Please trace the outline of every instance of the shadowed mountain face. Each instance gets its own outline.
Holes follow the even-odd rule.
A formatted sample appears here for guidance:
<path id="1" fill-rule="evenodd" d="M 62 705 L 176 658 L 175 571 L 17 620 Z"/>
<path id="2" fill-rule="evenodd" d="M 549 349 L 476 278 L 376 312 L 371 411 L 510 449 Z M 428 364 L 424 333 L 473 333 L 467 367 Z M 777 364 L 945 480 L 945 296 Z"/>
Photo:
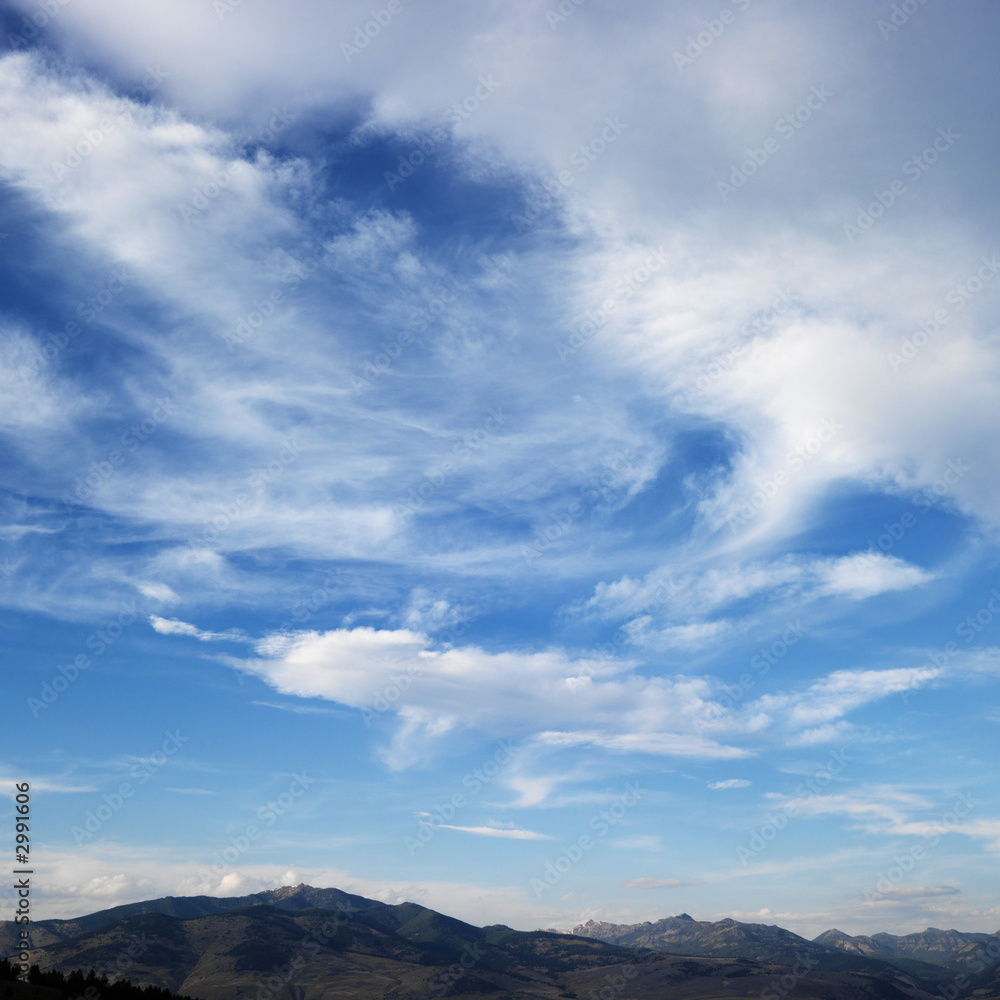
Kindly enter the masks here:
<path id="1" fill-rule="evenodd" d="M 543 931 L 521 932 L 502 926 L 479 928 L 412 903 L 391 905 L 338 891 L 299 886 L 235 898 L 171 897 L 115 908 L 68 921 L 46 921 L 34 926 L 36 950 L 32 958 L 44 969 L 90 968 L 209 1000 L 329 1000 L 333 998 L 408 1000 L 442 996 L 529 1000 L 560 997 L 607 998 L 719 1000 L 742 997 L 774 1000 L 930 1000 L 956 980 L 952 971 L 905 958 L 928 976 L 904 970 L 882 959 L 807 940 L 777 927 L 725 921 L 703 923 L 684 916 L 631 926 L 588 922 L 571 935 Z M 1000 993 L 987 972 L 977 999 Z M 982 948 L 994 939 L 984 935 L 966 935 L 980 940 L 965 942 Z M 0 927 L 5 942 L 11 927 Z"/>
<path id="2" fill-rule="evenodd" d="M 39 948 L 72 938 L 127 917 L 152 913 L 183 918 L 198 917 L 256 905 L 266 905 L 289 910 L 320 908 L 333 910 L 349 907 L 379 907 L 385 904 L 333 888 L 320 889 L 300 884 L 238 897 L 213 897 L 209 896 L 177 897 L 170 896 L 118 906 L 73 919 L 37 921 L 31 924 L 33 945 Z M 13 922 L 4 921 L 0 923 L 0 951 L 9 955 L 17 939 L 17 929 Z"/>
<path id="3" fill-rule="evenodd" d="M 43 968 L 114 968 L 124 953 L 134 956 L 125 974 L 135 983 L 148 983 L 209 1000 L 328 1000 L 332 998 L 408 1000 L 442 996 L 490 998 L 496 1000 L 556 1000 L 560 997 L 613 997 L 626 991 L 632 998 L 764 998 L 768 1000 L 932 1000 L 924 985 L 890 967 L 881 975 L 817 970 L 806 959 L 793 967 L 741 959 L 679 957 L 610 945 L 593 939 L 550 932 L 518 932 L 502 926 L 478 928 L 411 903 L 394 906 L 378 904 L 353 911 L 290 910 L 261 905 L 186 919 L 155 913 L 136 915 L 38 951 L 34 957 Z"/>
<path id="4" fill-rule="evenodd" d="M 817 943 L 853 954 L 882 958 L 892 961 L 907 959 L 937 964 L 957 970 L 966 970 L 977 961 L 989 961 L 991 949 L 988 942 L 997 940 L 997 935 L 951 930 L 941 930 L 929 927 L 924 931 L 903 936 L 881 933 L 870 936 L 851 936 L 835 929 L 828 930 L 814 939 Z M 1000 957 L 999 951 L 988 964 L 994 964 Z"/>

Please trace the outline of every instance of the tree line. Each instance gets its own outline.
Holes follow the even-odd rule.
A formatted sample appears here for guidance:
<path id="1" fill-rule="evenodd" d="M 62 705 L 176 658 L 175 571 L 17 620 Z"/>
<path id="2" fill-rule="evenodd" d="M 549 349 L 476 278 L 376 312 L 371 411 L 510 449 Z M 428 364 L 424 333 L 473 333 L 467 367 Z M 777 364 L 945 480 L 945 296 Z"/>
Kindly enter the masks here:
<path id="1" fill-rule="evenodd" d="M 36 963 L 29 968 L 28 984 L 62 991 L 67 1000 L 197 1000 L 189 996 L 172 994 L 168 989 L 151 985 L 141 986 L 132 984 L 128 979 L 109 980 L 107 975 L 97 975 L 92 968 L 86 973 L 78 969 L 65 974 L 57 970 L 42 971 Z M 19 979 L 19 968 L 6 959 L 0 959 L 0 983 L 12 983 Z M 11 989 L 4 993 L 10 996 L 14 995 Z"/>

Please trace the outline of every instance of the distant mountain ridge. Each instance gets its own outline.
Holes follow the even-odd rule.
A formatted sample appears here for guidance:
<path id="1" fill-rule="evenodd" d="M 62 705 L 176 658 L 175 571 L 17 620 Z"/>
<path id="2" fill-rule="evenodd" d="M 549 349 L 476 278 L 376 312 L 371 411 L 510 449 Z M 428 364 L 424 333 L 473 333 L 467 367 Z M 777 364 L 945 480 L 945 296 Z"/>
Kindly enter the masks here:
<path id="1" fill-rule="evenodd" d="M 698 921 L 685 914 L 628 926 L 590 920 L 567 934 L 551 931 L 520 932 L 501 925 L 480 928 L 413 903 L 390 904 L 337 890 L 299 885 L 236 897 L 165 897 L 117 907 L 69 920 L 42 921 L 34 926 L 34 960 L 44 969 L 112 969 L 123 954 L 135 954 L 124 974 L 135 983 L 154 985 L 208 1000 L 252 1000 L 270 983 L 267 1000 L 328 1000 L 333 996 L 364 1000 L 427 1000 L 428 995 L 500 1000 L 555 1000 L 628 989 L 629 1000 L 717 1000 L 942 1000 L 940 996 L 1000 1000 L 1000 970 L 983 965 L 976 976 L 968 955 L 1000 954 L 1000 936 L 933 929 L 914 935 L 849 936 L 833 929 L 811 941 L 775 925 Z M 0 946 L 10 955 L 15 924 L 0 923 Z M 971 976 L 961 979 L 943 962 L 966 962 Z M 933 964 L 915 956 L 936 955 Z"/>
<path id="2" fill-rule="evenodd" d="M 125 954 L 135 955 L 124 973 L 133 983 L 154 985 L 208 1000 L 330 1000 L 331 996 L 360 1000 L 426 1000 L 430 996 L 470 997 L 479 1000 L 553 1000 L 564 998 L 617 996 L 627 987 L 629 1000 L 710 1000 L 721 997 L 731 1000 L 936 1000 L 928 985 L 887 963 L 822 948 L 786 931 L 781 933 L 834 956 L 844 968 L 822 970 L 809 963 L 794 966 L 741 958 L 666 955 L 647 948 L 625 948 L 589 937 L 545 931 L 520 932 L 501 925 L 479 928 L 413 903 L 388 904 L 341 892 L 300 886 L 225 900 L 203 897 L 171 897 L 118 907 L 71 921 L 47 922 L 53 938 L 87 922 L 91 929 L 38 949 L 32 957 L 43 969 L 85 967 L 108 970 Z M 699 925 L 687 916 L 674 919 L 679 925 Z M 790 979 L 796 986 L 773 992 Z M 333 909 L 312 905 L 318 902 L 334 903 Z"/>
<path id="3" fill-rule="evenodd" d="M 967 971 L 979 962 L 994 964 L 1000 957 L 1000 932 L 993 934 L 940 929 L 929 927 L 922 932 L 899 936 L 884 932 L 869 936 L 863 935 L 852 936 L 833 928 L 813 939 L 818 943 L 850 953 L 888 959 L 909 959 L 936 964 L 957 970 Z M 990 947 L 989 942 L 995 942 L 997 947 Z M 982 972 L 984 966 L 973 971 Z"/>
<path id="4" fill-rule="evenodd" d="M 922 933 L 900 936 L 883 933 L 872 936 L 852 937 L 834 929 L 823 933 L 811 941 L 776 925 L 742 923 L 730 918 L 715 922 L 693 920 L 687 913 L 655 921 L 636 924 L 615 924 L 591 920 L 573 928 L 573 933 L 628 947 L 643 946 L 674 954 L 722 957 L 744 957 L 757 961 L 793 964 L 799 956 L 806 956 L 822 970 L 876 971 L 886 962 L 927 982 L 945 982 L 953 977 L 953 971 L 962 968 L 964 956 L 997 935 L 928 929 Z M 855 960 L 844 964 L 845 956 Z"/>

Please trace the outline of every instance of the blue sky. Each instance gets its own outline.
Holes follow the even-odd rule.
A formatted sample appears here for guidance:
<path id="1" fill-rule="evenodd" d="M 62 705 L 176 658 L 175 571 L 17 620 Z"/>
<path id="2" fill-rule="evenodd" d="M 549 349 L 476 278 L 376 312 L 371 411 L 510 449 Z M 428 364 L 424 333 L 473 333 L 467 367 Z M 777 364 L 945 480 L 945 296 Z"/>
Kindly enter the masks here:
<path id="1" fill-rule="evenodd" d="M 33 782 L 38 917 L 67 916 L 158 894 L 241 893 L 301 881 L 430 906 L 474 922 L 567 928 L 589 918 L 632 922 L 677 913 L 778 923 L 803 933 L 995 928 L 1000 703 L 997 388 L 996 10 L 989 3 L 698 1 L 676 3 L 366 4 L 29 1 L 3 5 L 0 320 L 3 475 L 0 581 L 8 722 L 0 776 Z"/>

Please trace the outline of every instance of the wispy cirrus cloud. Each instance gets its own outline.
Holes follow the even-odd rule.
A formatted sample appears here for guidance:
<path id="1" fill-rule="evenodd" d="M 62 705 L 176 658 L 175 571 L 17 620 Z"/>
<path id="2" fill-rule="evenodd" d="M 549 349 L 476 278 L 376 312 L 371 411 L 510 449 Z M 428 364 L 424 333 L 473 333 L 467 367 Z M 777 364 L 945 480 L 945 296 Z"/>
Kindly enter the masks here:
<path id="1" fill-rule="evenodd" d="M 178 635 L 192 637 L 204 642 L 230 641 L 243 642 L 247 641 L 246 637 L 242 631 L 237 629 L 231 629 L 224 632 L 215 632 L 202 630 L 191 624 L 175 619 L 166 619 L 152 614 L 148 620 L 155 631 L 164 635 Z"/>
<path id="2" fill-rule="evenodd" d="M 534 831 L 518 828 L 513 825 L 479 826 L 474 827 L 443 824 L 436 824 L 437 828 L 454 830 L 479 836 L 504 839 L 537 841 L 542 840 L 554 840 L 553 836 Z"/>
<path id="3" fill-rule="evenodd" d="M 677 888 L 697 887 L 706 884 L 702 881 L 688 882 L 675 878 L 667 878 L 639 877 L 622 883 L 622 887 L 629 888 L 654 889 Z"/>

